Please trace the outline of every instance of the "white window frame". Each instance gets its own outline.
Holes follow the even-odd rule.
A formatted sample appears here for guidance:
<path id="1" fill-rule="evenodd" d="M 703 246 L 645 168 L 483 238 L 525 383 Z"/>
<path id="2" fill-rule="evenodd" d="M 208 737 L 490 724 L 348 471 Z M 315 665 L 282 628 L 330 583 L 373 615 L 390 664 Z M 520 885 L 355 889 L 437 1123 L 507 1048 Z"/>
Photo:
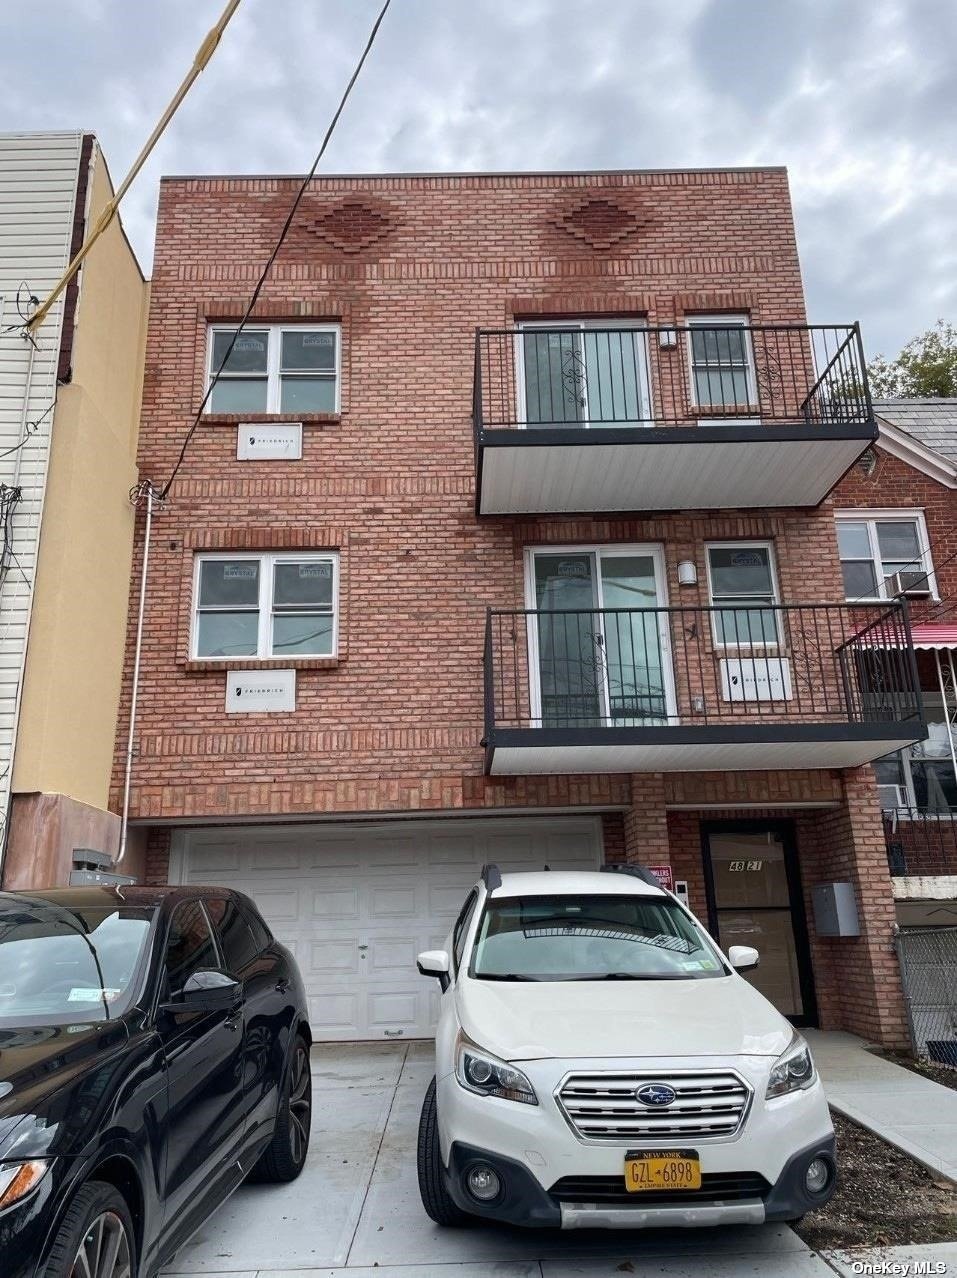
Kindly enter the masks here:
<path id="1" fill-rule="evenodd" d="M 758 549 L 767 550 L 773 596 L 772 604 L 776 609 L 773 613 L 777 638 L 770 643 L 750 642 L 725 643 L 721 638 L 715 610 L 710 613 L 713 646 L 723 651 L 746 651 L 778 649 L 782 647 L 780 614 L 777 610 L 781 605 L 781 598 L 774 542 L 768 539 L 731 539 L 718 541 L 708 541 L 704 545 L 709 607 L 713 610 L 732 607 L 732 603 L 719 603 L 715 602 L 710 552 L 719 549 Z M 756 610 L 770 605 L 745 605 Z"/>
<path id="2" fill-rule="evenodd" d="M 266 407 L 261 410 L 250 410 L 249 416 L 279 414 L 283 412 L 281 405 L 281 362 L 282 334 L 286 332 L 313 333 L 331 333 L 335 335 L 335 367 L 332 373 L 306 369 L 299 373 L 287 373 L 286 376 L 318 376 L 334 381 L 334 407 L 330 411 L 338 414 L 341 410 L 341 375 L 342 329 L 339 323 L 316 324 L 312 323 L 263 323 L 250 321 L 243 331 L 267 331 L 267 365 L 265 379 L 267 388 Z M 221 332 L 233 333 L 239 327 L 238 323 L 215 323 L 207 326 L 206 378 L 205 388 L 209 389 L 213 376 L 214 335 Z M 221 411 L 211 408 L 212 396 L 203 413 L 212 414 Z M 233 380 L 231 375 L 221 375 L 220 380 Z"/>
<path id="3" fill-rule="evenodd" d="M 523 333 L 529 330 L 563 331 L 584 333 L 590 330 L 611 330 L 634 331 L 635 339 L 639 405 L 643 414 L 639 426 L 653 426 L 651 380 L 647 321 L 633 318 L 621 320 L 614 316 L 603 319 L 564 316 L 558 319 L 518 321 L 513 353 L 517 401 L 516 408 L 516 421 L 522 429 L 541 429 L 539 424 L 528 425 L 523 338 Z M 586 414 L 579 423 L 563 423 L 560 429 L 584 429 L 605 430 L 614 427 L 614 423 L 604 422 L 594 425 L 587 412 L 587 385 L 586 381 Z M 621 422 L 622 427 L 628 428 L 628 422 Z"/>
<path id="4" fill-rule="evenodd" d="M 835 511 L 835 539 L 839 522 L 857 522 L 866 524 L 872 563 L 877 580 L 877 594 L 866 596 L 845 596 L 845 601 L 862 602 L 881 602 L 893 598 L 887 594 L 884 579 L 883 564 L 878 543 L 876 524 L 880 522 L 896 522 L 911 523 L 916 526 L 921 567 L 928 575 L 927 583 L 930 589 L 932 601 L 940 602 L 924 511 L 920 509 L 881 509 L 866 508 L 858 510 L 844 509 Z M 838 562 L 843 563 L 838 544 Z"/>
<path id="5" fill-rule="evenodd" d="M 235 662 L 272 661 L 285 664 L 303 660 L 328 660 L 338 656 L 339 623 L 339 555 L 338 551 L 304 552 L 288 551 L 269 553 L 238 551 L 227 552 L 201 552 L 194 555 L 190 636 L 190 660 L 228 663 Z M 257 652 L 249 655 L 206 656 L 198 654 L 199 617 L 199 593 L 201 566 L 204 562 L 224 560 L 247 561 L 259 563 L 259 587 Z M 327 562 L 332 564 L 332 643 L 330 653 L 272 653 L 273 586 L 275 565 L 285 563 L 304 563 Z M 222 611 L 231 611 L 225 606 Z"/>
<path id="6" fill-rule="evenodd" d="M 744 335 L 747 362 L 746 373 L 746 386 L 748 397 L 748 406 L 758 410 L 760 406 L 757 390 L 757 381 L 753 346 L 749 329 L 751 322 L 750 316 L 745 313 L 729 314 L 685 315 L 689 389 L 689 400 L 691 407 L 707 410 L 716 408 L 714 404 L 700 404 L 698 399 L 691 328 L 743 327 L 746 331 Z M 714 417 L 702 417 L 698 420 L 702 424 L 751 425 L 760 424 L 760 419 L 752 416 L 735 418 L 721 415 Z"/>

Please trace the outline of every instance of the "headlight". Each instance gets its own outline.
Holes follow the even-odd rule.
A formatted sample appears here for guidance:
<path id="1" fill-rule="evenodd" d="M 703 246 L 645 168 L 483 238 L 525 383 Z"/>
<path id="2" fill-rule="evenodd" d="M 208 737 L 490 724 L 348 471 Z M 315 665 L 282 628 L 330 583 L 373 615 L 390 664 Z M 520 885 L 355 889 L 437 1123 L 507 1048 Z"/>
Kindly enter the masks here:
<path id="1" fill-rule="evenodd" d="M 479 1049 L 466 1038 L 460 1034 L 456 1054 L 456 1078 L 462 1087 L 478 1095 L 498 1097 L 526 1104 L 537 1105 L 538 1101 L 532 1085 L 524 1073 L 505 1062 Z"/>
<path id="2" fill-rule="evenodd" d="M 0 1210 L 7 1208 L 27 1195 L 40 1183 L 49 1166 L 49 1160 L 32 1160 L 12 1163 L 0 1163 Z"/>
<path id="3" fill-rule="evenodd" d="M 808 1045 L 801 1035 L 795 1033 L 787 1050 L 777 1060 L 771 1070 L 766 1095 L 768 1099 L 810 1087 L 814 1083 L 816 1076 L 815 1069 Z"/>

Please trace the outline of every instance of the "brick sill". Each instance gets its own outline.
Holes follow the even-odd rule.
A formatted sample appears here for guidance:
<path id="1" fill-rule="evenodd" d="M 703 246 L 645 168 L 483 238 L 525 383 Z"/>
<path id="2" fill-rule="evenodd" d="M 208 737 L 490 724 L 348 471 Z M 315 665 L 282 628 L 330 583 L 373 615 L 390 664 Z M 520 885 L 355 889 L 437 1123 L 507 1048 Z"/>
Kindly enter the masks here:
<path id="1" fill-rule="evenodd" d="M 338 668 L 344 657 L 328 657 L 286 659 L 278 658 L 261 660 L 249 659 L 204 660 L 200 659 L 182 660 L 178 663 L 187 674 L 210 673 L 221 671 L 259 671 L 281 669 L 312 670 L 329 670 Z"/>
<path id="2" fill-rule="evenodd" d="M 289 414 L 278 413 L 240 414 L 211 413 L 202 415 L 202 423 L 213 425 L 250 425 L 288 423 L 300 423 L 304 426 L 317 425 L 333 425 L 341 422 L 341 413 Z"/>

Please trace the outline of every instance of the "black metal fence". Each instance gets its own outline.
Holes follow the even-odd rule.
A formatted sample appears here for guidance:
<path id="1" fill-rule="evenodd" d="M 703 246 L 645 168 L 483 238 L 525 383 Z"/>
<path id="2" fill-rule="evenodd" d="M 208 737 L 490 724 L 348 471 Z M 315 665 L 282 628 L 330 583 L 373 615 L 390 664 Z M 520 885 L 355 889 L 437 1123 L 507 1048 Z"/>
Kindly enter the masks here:
<path id="1" fill-rule="evenodd" d="M 692 323 L 670 326 L 529 325 L 519 329 L 481 330 L 476 333 L 473 406 L 476 431 L 520 427 L 556 428 L 695 425 L 702 421 L 806 424 L 813 425 L 874 423 L 859 326 L 703 324 Z"/>
<path id="2" fill-rule="evenodd" d="M 957 811 L 941 810 L 906 806 L 887 809 L 882 812 L 889 867 L 892 876 L 948 875 L 957 876 Z"/>
<path id="3" fill-rule="evenodd" d="M 489 610 L 485 638 L 485 727 L 568 728 L 737 723 L 743 720 L 767 722 L 921 723 L 921 702 L 906 606 L 897 602 L 862 606 L 833 604 L 724 606 L 567 611 Z"/>

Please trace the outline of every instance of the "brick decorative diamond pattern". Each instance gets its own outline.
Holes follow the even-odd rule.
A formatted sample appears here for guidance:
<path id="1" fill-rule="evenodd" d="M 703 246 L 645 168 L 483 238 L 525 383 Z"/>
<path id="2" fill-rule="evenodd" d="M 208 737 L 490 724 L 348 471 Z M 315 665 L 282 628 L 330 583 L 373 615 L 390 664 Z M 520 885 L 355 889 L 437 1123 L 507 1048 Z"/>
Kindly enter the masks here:
<path id="1" fill-rule="evenodd" d="M 642 219 L 633 212 L 605 198 L 593 198 L 566 212 L 555 220 L 555 225 L 595 250 L 606 251 L 638 230 L 642 224 Z"/>
<path id="2" fill-rule="evenodd" d="M 332 246 L 346 253 L 358 253 L 387 236 L 394 227 L 393 219 L 376 207 L 361 200 L 346 200 L 316 219 L 310 226 L 313 231 Z"/>

